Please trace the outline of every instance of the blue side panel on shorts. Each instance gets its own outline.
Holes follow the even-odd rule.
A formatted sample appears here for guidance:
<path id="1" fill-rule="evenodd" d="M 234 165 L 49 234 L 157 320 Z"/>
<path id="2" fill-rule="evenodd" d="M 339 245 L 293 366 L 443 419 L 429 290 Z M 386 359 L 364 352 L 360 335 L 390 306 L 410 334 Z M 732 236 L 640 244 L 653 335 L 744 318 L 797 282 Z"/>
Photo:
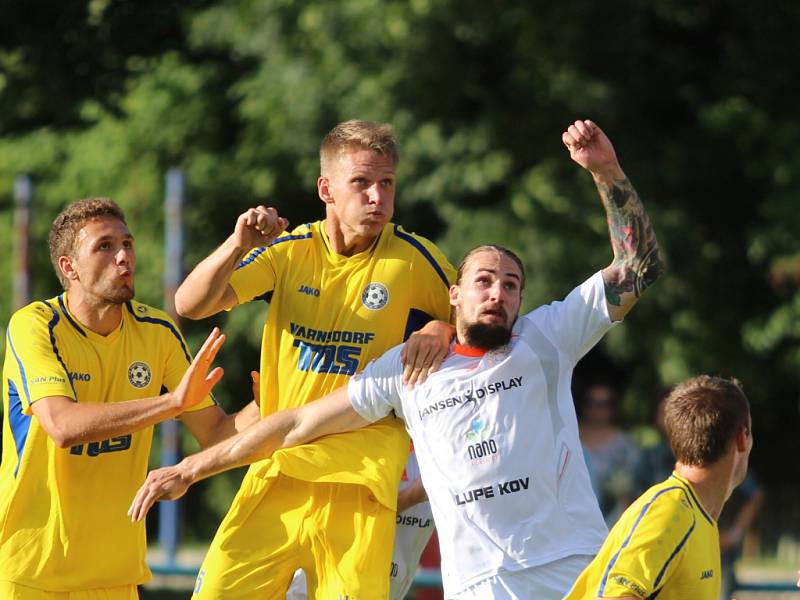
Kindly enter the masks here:
<path id="1" fill-rule="evenodd" d="M 427 313 L 421 310 L 411 308 L 409 312 L 404 334 L 403 337 L 403 341 L 406 341 L 412 333 L 416 331 L 433 319 L 433 317 Z"/>
<path id="2" fill-rule="evenodd" d="M 14 440 L 18 458 L 18 462 L 13 475 L 17 476 L 31 421 L 31 417 L 23 413 L 22 408 L 22 403 L 17 388 L 11 380 L 7 381 L 7 396 L 9 400 L 9 413 L 8 418 L 12 436 Z M 23 372 L 22 377 L 25 382 L 25 376 Z"/>
<path id="3" fill-rule="evenodd" d="M 399 230 L 399 225 L 394 225 L 394 234 L 399 238 L 407 242 L 416 248 L 429 262 L 442 280 L 445 286 L 449 289 L 450 284 L 443 270 L 424 245 L 412 236 Z"/>

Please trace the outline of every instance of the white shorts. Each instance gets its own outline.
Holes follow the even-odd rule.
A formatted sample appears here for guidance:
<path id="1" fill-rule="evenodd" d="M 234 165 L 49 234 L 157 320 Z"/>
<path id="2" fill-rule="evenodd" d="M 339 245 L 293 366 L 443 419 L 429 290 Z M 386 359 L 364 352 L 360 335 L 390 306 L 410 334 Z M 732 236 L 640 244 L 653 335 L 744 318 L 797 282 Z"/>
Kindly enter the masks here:
<path id="1" fill-rule="evenodd" d="M 448 600 L 562 600 L 572 587 L 576 579 L 594 557 L 590 555 L 573 555 L 553 562 L 516 571 L 503 570 L 453 595 L 447 595 Z"/>
<path id="2" fill-rule="evenodd" d="M 410 589 L 417 571 L 420 558 L 434 530 L 434 524 L 430 503 L 425 502 L 416 505 L 397 515 L 396 524 L 395 539 L 390 577 L 390 600 L 403 600 Z"/>

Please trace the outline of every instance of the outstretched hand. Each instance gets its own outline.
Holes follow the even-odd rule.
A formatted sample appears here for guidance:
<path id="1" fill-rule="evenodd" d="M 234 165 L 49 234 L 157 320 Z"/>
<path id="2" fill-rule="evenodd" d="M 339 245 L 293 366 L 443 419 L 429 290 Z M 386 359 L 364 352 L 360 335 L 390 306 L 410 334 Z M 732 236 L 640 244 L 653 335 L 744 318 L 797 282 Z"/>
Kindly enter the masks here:
<path id="1" fill-rule="evenodd" d="M 562 135 L 562 141 L 569 150 L 571 158 L 582 167 L 594 174 L 617 176 L 617 170 L 621 175 L 621 169 L 612 143 L 602 130 L 592 120 L 576 120 Z"/>
<path id="2" fill-rule="evenodd" d="M 215 327 L 205 341 L 174 391 L 172 392 L 177 408 L 182 412 L 194 406 L 204 399 L 211 391 L 214 386 L 222 377 L 224 373 L 223 368 L 217 367 L 209 372 L 212 363 L 225 341 L 226 337 Z"/>
<path id="3" fill-rule="evenodd" d="M 183 496 L 192 482 L 186 475 L 179 464 L 161 468 L 151 471 L 143 484 L 137 492 L 127 513 L 133 523 L 142 520 L 153 505 L 160 500 L 174 500 Z"/>

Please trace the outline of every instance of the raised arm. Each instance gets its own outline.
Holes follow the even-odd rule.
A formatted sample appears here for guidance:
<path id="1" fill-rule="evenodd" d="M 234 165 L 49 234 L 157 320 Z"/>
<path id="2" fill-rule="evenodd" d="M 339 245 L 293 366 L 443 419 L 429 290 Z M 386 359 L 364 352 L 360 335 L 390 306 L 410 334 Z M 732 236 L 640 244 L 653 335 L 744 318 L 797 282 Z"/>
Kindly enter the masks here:
<path id="1" fill-rule="evenodd" d="M 249 464 L 268 457 L 281 448 L 296 446 L 323 436 L 357 429 L 370 424 L 352 408 L 346 385 L 324 397 L 301 407 L 275 413 L 259 421 L 240 433 L 212 447 L 185 458 L 176 465 L 151 471 L 136 495 L 128 512 L 132 521 L 141 520 L 156 501 L 163 499 L 175 499 L 183 495 L 191 484 L 225 470 Z"/>
<path id="2" fill-rule="evenodd" d="M 31 405 L 31 409 L 43 428 L 59 447 L 69 447 L 77 444 L 95 442 L 131 433 L 178 415 L 197 404 L 206 397 L 223 374 L 222 369 L 216 368 L 209 373 L 209 366 L 226 338 L 215 328 L 209 336 L 175 390 L 156 397 L 119 402 L 80 403 L 64 396 L 51 396 L 39 399 Z"/>
<path id="3" fill-rule="evenodd" d="M 197 265 L 178 288 L 175 297 L 175 308 L 181 316 L 193 319 L 201 319 L 230 308 L 237 303 L 237 298 L 229 282 L 232 274 L 245 255 L 253 248 L 270 245 L 286 228 L 289 222 L 284 218 L 280 217 L 275 209 L 261 206 L 247 210 L 238 217 L 233 233 L 211 254 Z"/>
<path id="4" fill-rule="evenodd" d="M 612 320 L 621 320 L 637 302 L 639 297 L 664 271 L 664 263 L 652 226 L 636 191 L 621 168 L 610 140 L 596 124 L 588 120 L 578 120 L 562 134 L 562 140 L 569 150 L 572 159 L 591 173 L 607 214 L 611 243 L 614 255 L 612 263 L 603 270 L 606 298 Z"/>

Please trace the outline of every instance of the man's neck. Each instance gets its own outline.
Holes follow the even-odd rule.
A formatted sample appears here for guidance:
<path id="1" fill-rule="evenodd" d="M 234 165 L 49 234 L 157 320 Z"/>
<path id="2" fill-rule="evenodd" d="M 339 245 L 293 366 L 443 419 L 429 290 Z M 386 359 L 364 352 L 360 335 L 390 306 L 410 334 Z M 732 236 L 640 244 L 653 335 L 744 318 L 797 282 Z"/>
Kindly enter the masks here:
<path id="1" fill-rule="evenodd" d="M 83 325 L 90 330 L 100 335 L 105 336 L 110 334 L 119 326 L 122 316 L 122 304 L 102 302 L 91 299 L 78 292 L 67 291 L 67 305 L 71 314 Z"/>
<path id="2" fill-rule="evenodd" d="M 376 237 L 372 236 L 360 236 L 342 225 L 336 218 L 329 215 L 324 222 L 324 227 L 331 249 L 338 254 L 349 257 L 364 251 L 368 249 L 375 241 Z"/>
<path id="3" fill-rule="evenodd" d="M 677 462 L 675 468 L 675 472 L 691 483 L 704 509 L 717 521 L 724 505 L 730 495 L 731 487 L 731 469 L 726 468 L 726 465 L 716 463 L 710 467 L 700 467 L 687 465 Z"/>

